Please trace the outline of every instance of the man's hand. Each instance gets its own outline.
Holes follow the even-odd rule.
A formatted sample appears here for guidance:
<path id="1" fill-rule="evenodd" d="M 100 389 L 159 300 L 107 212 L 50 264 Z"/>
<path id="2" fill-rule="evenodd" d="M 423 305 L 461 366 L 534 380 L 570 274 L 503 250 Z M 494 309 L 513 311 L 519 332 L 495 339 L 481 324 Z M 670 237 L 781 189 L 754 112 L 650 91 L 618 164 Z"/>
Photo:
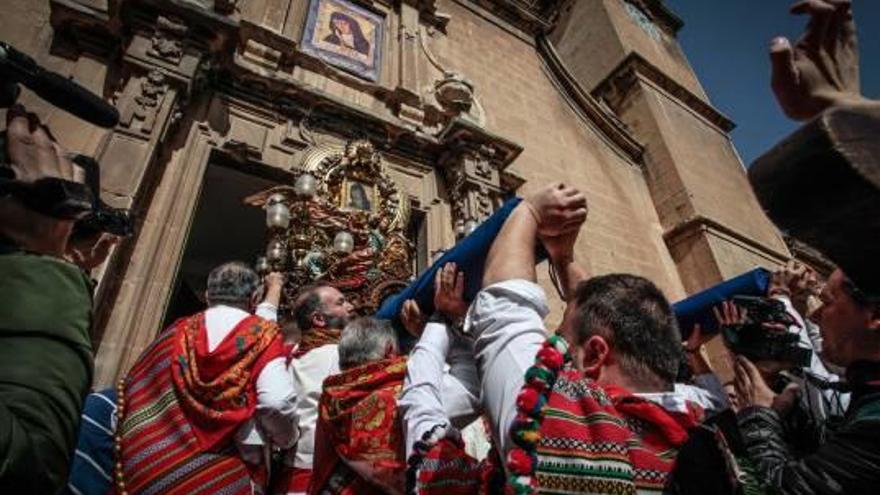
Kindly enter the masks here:
<path id="1" fill-rule="evenodd" d="M 694 375 L 698 375 L 712 373 L 712 369 L 703 351 L 703 347 L 705 343 L 711 340 L 712 336 L 703 334 L 700 324 L 695 324 L 686 342 L 682 344 L 686 354 L 686 358 L 689 369 Z"/>
<path id="2" fill-rule="evenodd" d="M 75 167 L 64 151 L 51 137 L 36 115 L 28 112 L 19 104 L 8 109 L 7 116 L 6 154 L 9 162 L 8 166 L 14 175 L 14 181 L 24 184 L 31 184 L 43 178 L 55 178 L 81 183 L 86 182 L 82 169 Z M 18 200 L 12 197 L 0 198 L 0 235 L 6 236 L 23 249 L 32 252 L 64 258 L 67 253 L 69 240 L 74 224 L 74 220 L 61 220 L 38 213 L 28 208 Z"/>
<path id="3" fill-rule="evenodd" d="M 278 289 L 282 288 L 285 280 L 284 275 L 280 272 L 274 271 L 276 272 L 271 272 L 264 277 L 264 282 L 267 288 L 267 290 Z"/>
<path id="4" fill-rule="evenodd" d="M 280 305 L 285 279 L 282 273 L 275 271 L 267 274 L 264 278 L 265 296 L 263 300 L 264 302 L 269 303 L 277 307 Z"/>
<path id="5" fill-rule="evenodd" d="M 800 390 L 797 384 L 791 383 L 785 387 L 782 393 L 776 394 L 767 384 L 759 369 L 750 361 L 742 356 L 737 356 L 735 363 L 735 386 L 737 394 L 737 404 L 740 409 L 751 407 L 765 407 L 774 409 L 781 416 L 785 416 L 795 405 L 799 397 Z"/>
<path id="6" fill-rule="evenodd" d="M 450 262 L 444 265 L 442 269 L 437 271 L 435 279 L 435 286 L 434 303 L 435 311 L 439 312 L 452 320 L 458 320 L 464 317 L 468 308 L 467 303 L 463 300 L 464 284 L 464 273 L 459 271 L 455 263 Z"/>
<path id="7" fill-rule="evenodd" d="M 418 339 L 421 335 L 425 326 L 425 319 L 418 305 L 415 300 L 409 299 L 404 302 L 401 310 L 400 317 L 401 322 L 406 331 Z"/>
<path id="8" fill-rule="evenodd" d="M 725 301 L 719 306 L 713 307 L 713 312 L 718 323 L 719 327 L 743 324 L 746 320 L 746 312 L 742 310 L 735 304 L 731 301 Z"/>
<path id="9" fill-rule="evenodd" d="M 855 25 L 853 19 L 850 0 L 805 0 L 797 3 L 790 9 L 793 14 L 808 14 L 810 19 L 804 34 L 793 48 L 787 38 L 779 37 L 772 40 L 770 50 L 772 69 L 772 88 L 785 114 L 796 120 L 810 119 L 831 106 L 863 103 L 868 101 L 860 95 L 859 78 L 859 56 Z"/>
<path id="10" fill-rule="evenodd" d="M 773 274 L 768 291 L 768 295 L 782 294 L 789 295 L 794 309 L 803 316 L 807 314 L 807 301 L 810 296 L 818 296 L 819 284 L 815 271 L 810 267 L 802 263 L 792 260 L 787 263 L 785 267 Z"/>
<path id="11" fill-rule="evenodd" d="M 89 237 L 76 242 L 69 242 L 67 248 L 68 259 L 84 270 L 89 271 L 101 265 L 109 255 L 111 248 L 121 239 L 114 235 L 106 233 L 99 233 L 94 236 Z"/>
<path id="12" fill-rule="evenodd" d="M 539 190 L 525 199 L 526 203 L 537 221 L 539 237 L 557 237 L 577 231 L 585 220 L 587 215 L 587 204 L 586 197 L 577 189 L 561 183 L 554 183 Z"/>
<path id="13" fill-rule="evenodd" d="M 584 221 L 578 224 L 576 229 L 568 233 L 552 237 L 544 236 L 539 236 L 552 262 L 558 265 L 564 264 L 574 259 L 574 247 L 578 236 L 580 232 L 580 227 Z"/>
<path id="14" fill-rule="evenodd" d="M 67 156 L 63 149 L 53 139 L 35 114 L 27 112 L 23 106 L 15 105 L 7 111 L 7 151 L 9 164 L 15 175 L 15 180 L 22 183 L 30 184 L 44 178 L 57 178 L 80 183 L 84 183 L 85 177 L 81 168 L 75 166 Z"/>
<path id="15" fill-rule="evenodd" d="M 743 356 L 737 356 L 734 362 L 735 366 L 735 385 L 737 393 L 739 408 L 745 408 L 754 406 L 759 407 L 771 407 L 776 396 L 775 392 L 769 387 L 757 367 L 749 360 Z"/>

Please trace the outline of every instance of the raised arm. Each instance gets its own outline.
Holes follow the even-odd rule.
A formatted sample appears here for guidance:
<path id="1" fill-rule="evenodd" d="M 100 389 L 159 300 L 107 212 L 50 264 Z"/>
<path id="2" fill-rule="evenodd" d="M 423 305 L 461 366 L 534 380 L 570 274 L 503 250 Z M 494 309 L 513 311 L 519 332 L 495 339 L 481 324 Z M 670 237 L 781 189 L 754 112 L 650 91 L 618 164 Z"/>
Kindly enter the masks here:
<path id="1" fill-rule="evenodd" d="M 449 331 L 450 323 L 462 319 L 467 308 L 462 296 L 464 285 L 463 275 L 454 263 L 449 263 L 436 273 L 435 284 L 434 306 L 437 312 L 429 318 L 418 336 L 419 340 L 410 355 L 407 365 L 407 373 L 398 403 L 402 413 L 407 457 L 411 456 L 415 442 L 424 441 L 431 435 L 441 438 L 453 430 L 451 426 L 455 412 L 450 406 L 460 403 L 470 411 L 471 397 L 466 387 L 444 372 L 444 367 L 451 345 Z"/>
<path id="2" fill-rule="evenodd" d="M 527 197 L 511 214 L 500 231 L 489 252 L 483 277 L 483 288 L 501 281 L 518 279 L 535 282 L 536 278 L 535 269 L 535 249 L 538 233 L 544 238 L 553 238 L 576 232 L 586 218 L 587 212 L 585 196 L 575 188 L 560 183 L 556 183 L 541 189 L 534 194 Z"/>
<path id="3" fill-rule="evenodd" d="M 282 295 L 282 290 L 284 282 L 284 276 L 278 272 L 274 272 L 267 274 L 264 278 L 264 294 L 262 302 L 256 307 L 256 315 L 272 321 L 277 321 L 277 314 Z"/>
<path id="4" fill-rule="evenodd" d="M 525 371 L 533 362 L 536 353 L 547 336 L 543 321 L 548 311 L 543 289 L 535 283 L 534 253 L 538 235 L 548 238 L 558 238 L 572 244 L 577 235 L 571 235 L 580 228 L 587 214 L 585 197 L 575 189 L 559 183 L 540 190 L 520 204 L 507 220 L 489 252 L 482 290 L 477 296 L 469 311 L 466 323 L 467 328 L 476 338 L 474 347 L 481 378 L 481 395 L 485 412 L 490 420 L 493 439 L 504 457 L 512 444 L 508 434 L 516 413 L 515 400 L 523 385 Z M 570 247 L 562 251 L 572 252 Z"/>

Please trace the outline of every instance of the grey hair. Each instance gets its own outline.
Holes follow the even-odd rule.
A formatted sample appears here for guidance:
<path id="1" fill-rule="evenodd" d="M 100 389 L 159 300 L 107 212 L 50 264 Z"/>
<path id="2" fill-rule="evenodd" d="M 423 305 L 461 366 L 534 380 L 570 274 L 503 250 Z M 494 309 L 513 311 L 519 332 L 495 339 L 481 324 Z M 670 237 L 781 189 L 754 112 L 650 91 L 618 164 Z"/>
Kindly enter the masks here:
<path id="1" fill-rule="evenodd" d="M 210 273 L 207 280 L 206 297 L 208 306 L 213 306 L 221 304 L 236 306 L 247 306 L 250 302 L 252 296 L 260 286 L 260 279 L 256 272 L 245 263 L 236 261 L 225 263 L 213 269 Z"/>
<path id="2" fill-rule="evenodd" d="M 360 317 L 348 323 L 342 332 L 338 346 L 340 368 L 344 370 L 383 359 L 386 355 L 386 351 L 390 348 L 395 353 L 400 352 L 395 332 L 389 321 L 368 317 Z"/>

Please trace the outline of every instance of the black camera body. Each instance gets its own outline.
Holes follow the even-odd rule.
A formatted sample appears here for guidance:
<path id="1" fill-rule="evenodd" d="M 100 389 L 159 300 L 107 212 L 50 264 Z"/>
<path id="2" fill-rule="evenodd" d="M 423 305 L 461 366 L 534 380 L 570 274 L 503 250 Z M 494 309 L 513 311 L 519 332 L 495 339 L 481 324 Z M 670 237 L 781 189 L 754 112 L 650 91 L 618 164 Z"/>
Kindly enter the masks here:
<path id="1" fill-rule="evenodd" d="M 788 363 L 796 367 L 808 367 L 812 356 L 812 349 L 798 346 L 800 339 L 797 334 L 770 330 L 763 326 L 767 323 L 783 324 L 787 327 L 797 323 L 787 311 L 783 302 L 774 299 L 749 296 L 734 296 L 732 302 L 740 308 L 746 310 L 746 323 L 722 326 L 722 333 L 726 342 L 734 353 L 744 356 L 753 361 L 775 361 Z"/>

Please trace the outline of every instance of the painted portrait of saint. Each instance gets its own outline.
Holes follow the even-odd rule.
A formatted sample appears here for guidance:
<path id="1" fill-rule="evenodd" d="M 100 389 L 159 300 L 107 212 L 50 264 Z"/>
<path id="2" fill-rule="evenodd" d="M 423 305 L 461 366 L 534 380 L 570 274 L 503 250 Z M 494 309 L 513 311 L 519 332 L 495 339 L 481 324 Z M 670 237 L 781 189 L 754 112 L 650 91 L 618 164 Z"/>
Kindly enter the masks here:
<path id="1" fill-rule="evenodd" d="M 346 207 L 352 209 L 364 211 L 372 211 L 372 202 L 371 198 L 372 194 L 372 187 L 363 184 L 358 182 L 350 182 L 348 187 L 347 202 Z"/>
<path id="2" fill-rule="evenodd" d="M 382 56 L 382 44 L 384 29 L 384 16 L 346 0 L 312 0 L 303 35 L 302 48 L 304 52 L 315 56 L 334 66 L 364 78 L 374 81 L 378 80 Z"/>
<path id="3" fill-rule="evenodd" d="M 324 38 L 325 42 L 352 49 L 365 56 L 369 55 L 370 47 L 370 43 L 365 37 L 358 22 L 344 13 L 336 11 L 332 13 L 330 19 L 329 28 L 332 32 Z"/>

